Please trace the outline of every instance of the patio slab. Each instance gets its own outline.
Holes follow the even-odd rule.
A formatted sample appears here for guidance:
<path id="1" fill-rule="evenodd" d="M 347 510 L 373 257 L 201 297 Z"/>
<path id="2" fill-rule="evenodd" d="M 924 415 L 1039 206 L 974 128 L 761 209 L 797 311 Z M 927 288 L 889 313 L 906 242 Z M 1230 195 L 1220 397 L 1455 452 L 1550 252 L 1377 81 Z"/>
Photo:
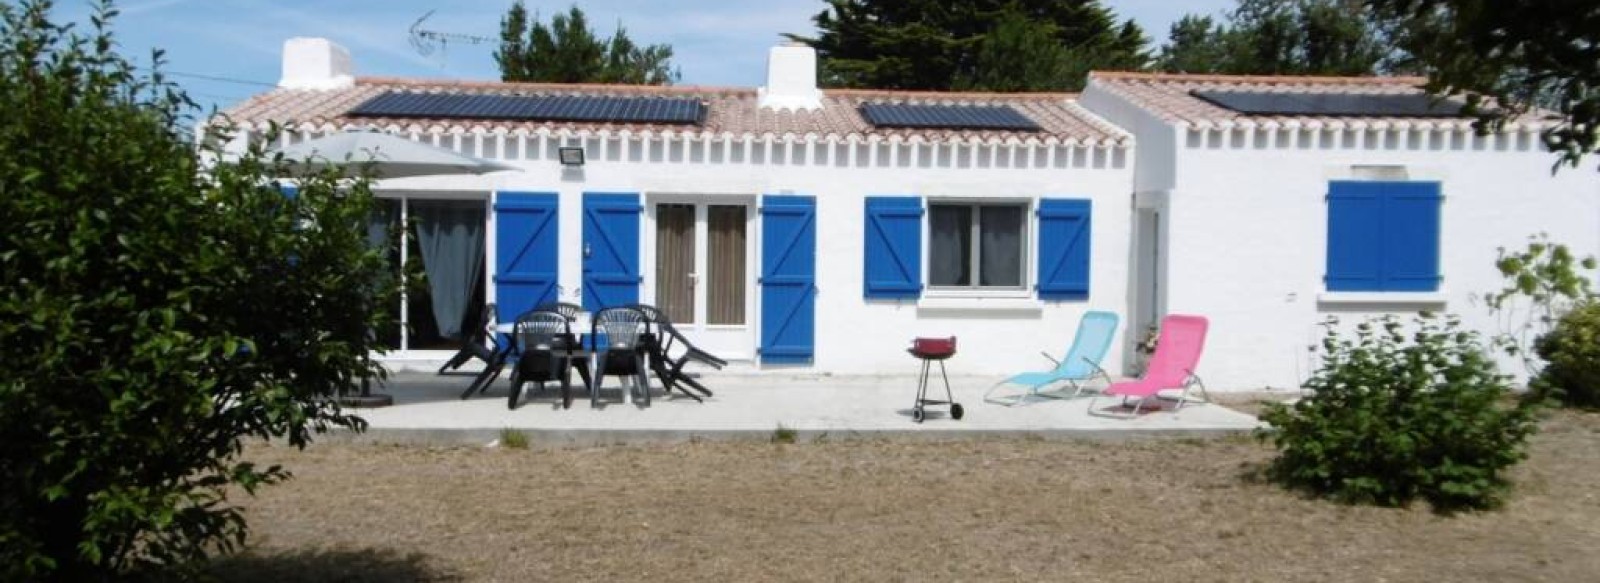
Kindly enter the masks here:
<path id="1" fill-rule="evenodd" d="M 963 420 L 950 419 L 942 406 L 929 406 L 929 420 L 919 424 L 910 419 L 916 384 L 915 376 L 839 376 L 780 373 L 737 374 L 707 373 L 700 380 L 716 393 L 702 404 L 677 393 L 666 397 L 654 386 L 651 408 L 623 402 L 617 379 L 607 378 L 600 407 L 592 407 L 580 385 L 571 409 L 560 409 L 558 384 L 535 395 L 531 385 L 518 410 L 507 410 L 508 381 L 502 376 L 487 393 L 463 401 L 457 397 L 472 380 L 472 376 L 401 372 L 393 375 L 381 390 L 395 397 L 395 406 L 358 411 L 371 424 L 366 435 L 343 435 L 340 439 L 387 442 L 484 444 L 497 438 L 505 427 L 523 431 L 535 444 L 582 444 L 703 439 L 768 439 L 779 426 L 795 432 L 798 439 L 883 437 L 948 438 L 1006 435 L 1107 439 L 1156 436 L 1195 436 L 1246 433 L 1260 425 L 1254 417 L 1213 404 L 1191 403 L 1179 410 L 1168 408 L 1129 419 L 1114 399 L 1100 399 L 1091 411 L 1091 399 L 1031 399 L 1013 407 L 984 401 L 982 396 L 1000 377 L 951 376 L 951 388 L 966 411 Z"/>

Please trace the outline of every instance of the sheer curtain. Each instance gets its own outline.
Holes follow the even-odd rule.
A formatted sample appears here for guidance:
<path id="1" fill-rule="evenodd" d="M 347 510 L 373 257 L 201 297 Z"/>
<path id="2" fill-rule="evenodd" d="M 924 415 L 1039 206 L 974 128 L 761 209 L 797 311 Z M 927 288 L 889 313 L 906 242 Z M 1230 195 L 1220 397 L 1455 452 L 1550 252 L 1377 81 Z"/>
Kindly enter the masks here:
<path id="1" fill-rule="evenodd" d="M 417 230 L 431 294 L 433 315 L 441 337 L 457 338 L 477 284 L 477 275 L 482 266 L 485 244 L 483 203 L 478 201 L 412 201 L 410 211 L 418 219 Z"/>
<path id="2" fill-rule="evenodd" d="M 1022 285 L 1022 227 L 1025 213 L 1022 208 L 1014 206 L 985 206 L 980 209 L 979 286 L 1018 287 Z"/>
<path id="3" fill-rule="evenodd" d="M 930 261 L 929 270 L 930 284 L 936 286 L 970 286 L 971 206 L 930 205 Z"/>

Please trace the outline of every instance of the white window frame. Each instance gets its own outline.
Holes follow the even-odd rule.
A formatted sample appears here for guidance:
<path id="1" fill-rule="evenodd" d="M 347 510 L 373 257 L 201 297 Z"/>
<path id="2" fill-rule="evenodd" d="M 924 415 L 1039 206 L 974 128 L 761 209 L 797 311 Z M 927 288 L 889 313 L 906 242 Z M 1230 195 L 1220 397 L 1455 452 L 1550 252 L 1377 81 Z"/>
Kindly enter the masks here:
<path id="1" fill-rule="evenodd" d="M 926 283 L 926 296 L 937 298 L 986 297 L 1019 298 L 1031 297 L 1032 267 L 1032 257 L 1035 233 L 1033 215 L 1036 203 L 1030 198 L 930 197 L 926 200 L 927 210 L 923 224 L 923 270 Z M 981 264 L 981 210 L 982 206 L 998 206 L 1019 207 L 1023 214 L 1021 223 L 1019 269 L 1021 280 L 1019 286 L 982 286 L 978 284 Z M 971 269 L 972 284 L 965 286 L 932 285 L 932 215 L 934 206 L 966 206 L 974 209 L 971 218 Z"/>

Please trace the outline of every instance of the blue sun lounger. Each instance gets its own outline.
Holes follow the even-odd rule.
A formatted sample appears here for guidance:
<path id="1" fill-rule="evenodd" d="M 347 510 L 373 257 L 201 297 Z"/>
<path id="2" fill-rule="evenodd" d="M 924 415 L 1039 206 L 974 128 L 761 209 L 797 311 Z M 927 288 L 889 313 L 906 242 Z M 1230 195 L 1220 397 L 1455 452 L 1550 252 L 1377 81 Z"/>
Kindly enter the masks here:
<path id="1" fill-rule="evenodd" d="M 1062 398 L 1040 390 L 1062 382 L 1074 389 L 1073 397 L 1078 396 L 1083 391 L 1086 382 L 1096 378 L 1104 378 L 1108 385 L 1112 380 L 1100 364 L 1110 347 L 1119 324 L 1119 317 L 1114 313 L 1102 311 L 1090 311 L 1083 316 L 1072 344 L 1064 357 L 1058 361 L 1046 353 L 1040 353 L 1057 364 L 1053 370 L 1018 374 L 998 383 L 985 396 L 986 401 L 1014 406 L 1031 396 Z M 990 397 L 997 391 L 1009 385 L 1025 387 L 1025 392 L 1017 394 L 1013 398 L 997 400 Z"/>

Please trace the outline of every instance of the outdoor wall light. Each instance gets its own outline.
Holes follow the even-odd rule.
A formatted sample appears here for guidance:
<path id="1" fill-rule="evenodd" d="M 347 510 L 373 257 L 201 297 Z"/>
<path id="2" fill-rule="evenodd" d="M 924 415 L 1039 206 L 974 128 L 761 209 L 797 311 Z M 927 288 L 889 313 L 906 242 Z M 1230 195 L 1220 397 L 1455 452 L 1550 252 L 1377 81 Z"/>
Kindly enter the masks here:
<path id="1" fill-rule="evenodd" d="M 561 164 L 565 166 L 581 166 L 585 164 L 584 150 L 580 147 L 560 147 L 558 150 L 558 157 Z"/>

